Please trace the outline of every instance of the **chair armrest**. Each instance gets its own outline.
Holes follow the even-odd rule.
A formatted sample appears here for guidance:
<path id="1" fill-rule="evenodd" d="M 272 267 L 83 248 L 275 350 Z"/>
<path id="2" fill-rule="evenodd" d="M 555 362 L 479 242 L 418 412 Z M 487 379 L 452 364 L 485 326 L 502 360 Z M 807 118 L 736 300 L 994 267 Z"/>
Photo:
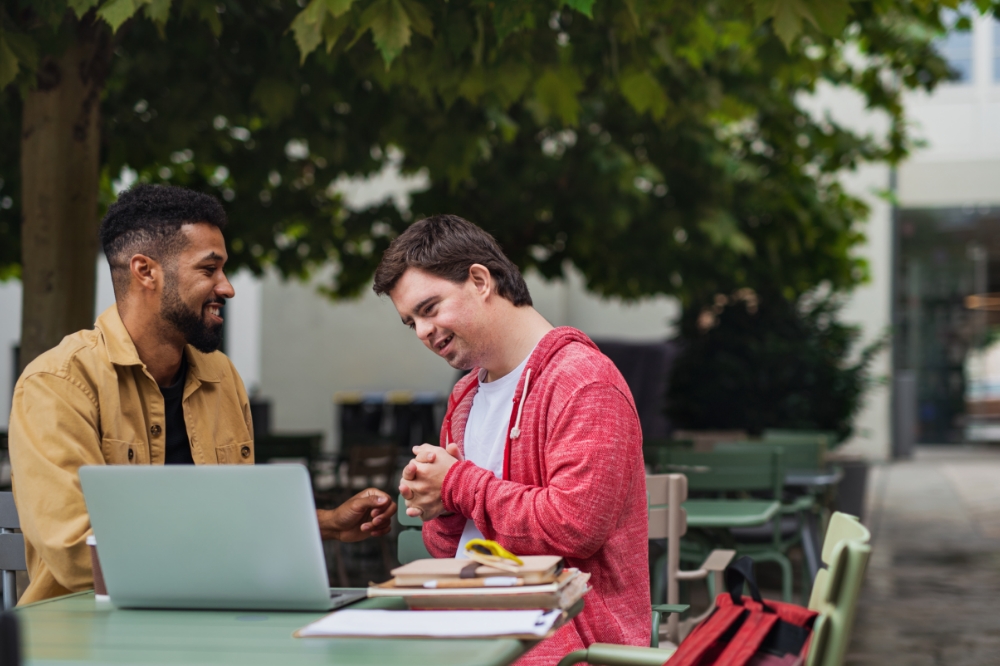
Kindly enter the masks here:
<path id="1" fill-rule="evenodd" d="M 700 568 L 711 572 L 720 571 L 724 571 L 736 554 L 736 550 L 717 549 L 712 551 L 702 564 Z"/>
<path id="2" fill-rule="evenodd" d="M 656 604 L 652 605 L 651 640 L 650 648 L 659 648 L 659 633 L 661 622 L 661 615 L 664 613 L 682 613 L 691 607 L 686 604 Z"/>
<path id="3" fill-rule="evenodd" d="M 578 650 L 569 654 L 559 662 L 559 666 L 569 666 L 573 664 L 586 663 L 596 666 L 662 666 L 671 657 L 675 650 L 595 643 L 585 650 Z"/>
<path id="4" fill-rule="evenodd" d="M 655 604 L 651 607 L 653 612 L 666 613 L 681 613 L 686 611 L 691 607 L 687 604 Z"/>

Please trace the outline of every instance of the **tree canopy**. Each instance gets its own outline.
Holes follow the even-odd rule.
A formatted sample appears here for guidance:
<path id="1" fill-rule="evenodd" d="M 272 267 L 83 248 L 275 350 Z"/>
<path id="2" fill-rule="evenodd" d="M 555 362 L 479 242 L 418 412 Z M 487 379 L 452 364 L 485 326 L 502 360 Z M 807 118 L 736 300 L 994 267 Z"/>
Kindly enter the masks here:
<path id="1" fill-rule="evenodd" d="M 491 231 L 519 266 L 557 277 L 569 261 L 582 271 L 592 291 L 631 298 L 666 292 L 691 305 L 746 287 L 792 299 L 823 282 L 845 290 L 865 279 L 867 267 L 853 252 L 862 241 L 865 205 L 842 190 L 836 175 L 865 161 L 899 161 L 912 146 L 900 95 L 907 89 L 931 89 L 950 75 L 933 42 L 944 33 L 943 10 L 960 8 L 952 0 L 713 0 L 695 3 L 672 0 L 449 0 L 310 0 L 298 4 L 281 0 L 3 0 L 0 20 L 0 277 L 18 275 L 20 218 L 18 135 L 21 97 L 44 77 L 46 57 L 63 49 L 81 23 L 98 22 L 114 36 L 102 101 L 102 179 L 104 195 L 126 164 L 147 181 L 175 183 L 214 193 L 223 199 L 232 221 L 228 231 L 233 265 L 303 277 L 322 263 L 336 266 L 330 294 L 352 296 L 366 285 L 385 245 L 414 218 L 443 211 L 463 215 Z M 389 203 L 361 211 L 349 211 L 331 183 L 340 175 L 371 174 L 384 166 L 394 151 L 402 152 L 404 172 L 426 169 L 431 185 L 402 212 Z M 867 136 L 805 111 L 805 98 L 824 82 L 858 92 L 870 109 L 886 114 L 889 130 L 886 136 Z M 973 10 L 989 11 L 994 3 L 980 0 Z"/>

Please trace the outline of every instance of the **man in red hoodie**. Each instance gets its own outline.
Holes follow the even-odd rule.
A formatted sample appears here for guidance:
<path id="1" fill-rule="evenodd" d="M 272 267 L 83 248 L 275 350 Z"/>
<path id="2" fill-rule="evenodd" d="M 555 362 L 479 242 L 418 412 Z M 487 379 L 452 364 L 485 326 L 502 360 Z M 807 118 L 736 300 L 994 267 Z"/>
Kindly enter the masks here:
<path id="1" fill-rule="evenodd" d="M 567 565 L 592 574 L 583 612 L 526 656 L 522 663 L 555 664 L 565 654 L 598 642 L 644 646 L 650 642 L 650 603 L 647 546 L 647 511 L 640 422 L 628 387 L 620 373 L 584 333 L 569 327 L 554 328 L 535 310 L 521 274 L 488 233 L 457 216 L 439 215 L 416 222 L 390 244 L 375 274 L 374 292 L 388 294 L 402 319 L 427 347 L 457 369 L 472 370 L 452 390 L 441 434 L 444 449 L 426 444 L 414 448 L 416 457 L 404 471 L 401 487 L 409 516 L 422 516 L 425 546 L 436 557 L 462 557 L 466 540 L 483 535 L 519 555 L 562 555 Z"/>

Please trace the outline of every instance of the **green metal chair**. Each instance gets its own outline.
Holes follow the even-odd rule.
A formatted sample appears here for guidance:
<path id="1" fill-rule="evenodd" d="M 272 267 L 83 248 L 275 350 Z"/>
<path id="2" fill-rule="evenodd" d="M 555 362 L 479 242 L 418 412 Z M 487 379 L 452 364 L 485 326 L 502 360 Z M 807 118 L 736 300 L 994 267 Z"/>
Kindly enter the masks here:
<path id="1" fill-rule="evenodd" d="M 854 621 L 860 591 L 871 550 L 870 546 L 857 540 L 840 540 L 834 545 L 830 557 L 829 583 L 820 600 L 819 616 L 814 625 L 806 666 L 843 666 Z M 559 666 L 587 663 L 596 666 L 669 666 L 669 659 L 673 652 L 666 650 L 594 643 L 588 649 L 573 651 L 559 662 Z"/>
<path id="2" fill-rule="evenodd" d="M 797 533 L 804 552 L 804 565 L 802 569 L 802 579 L 803 599 L 808 598 L 814 577 L 819 569 L 818 545 L 814 517 L 822 512 L 822 504 L 815 489 L 792 488 L 784 487 L 781 493 L 783 523 L 782 527 L 783 537 L 789 538 L 790 533 Z M 786 474 L 793 471 L 801 473 L 820 472 L 825 468 L 827 447 L 825 438 L 808 436 L 789 436 L 773 440 L 719 443 L 715 447 L 715 451 L 768 451 L 781 450 Z M 751 530 L 734 530 L 737 538 L 751 538 L 755 533 Z"/>
<path id="3" fill-rule="evenodd" d="M 832 564 L 836 547 L 841 541 L 856 541 L 866 545 L 870 540 L 870 532 L 860 521 L 857 517 L 836 511 L 830 519 L 822 549 L 822 561 L 828 566 Z M 814 581 L 808 607 L 812 610 L 820 611 L 829 585 L 830 569 L 820 569 Z"/>
<path id="4" fill-rule="evenodd" d="M 666 552 L 657 559 L 652 572 L 653 602 L 666 601 L 666 605 L 658 605 L 654 603 L 653 636 L 651 647 L 658 647 L 659 618 L 662 613 L 669 610 L 667 638 L 675 646 L 679 641 L 679 613 L 671 610 L 679 606 L 679 581 L 707 580 L 710 599 L 714 597 L 714 591 L 723 588 L 723 572 L 736 553 L 731 550 L 713 550 L 699 567 L 693 570 L 680 570 L 680 541 L 687 532 L 686 510 L 682 506 L 688 495 L 688 485 L 686 477 L 682 474 L 646 475 L 647 496 L 649 501 L 648 519 L 649 523 L 649 540 L 662 539 L 666 541 Z M 694 619 L 697 623 L 713 611 L 710 607 L 702 616 Z"/>
<path id="5" fill-rule="evenodd" d="M 838 443 L 838 437 L 836 431 L 818 430 L 774 429 L 765 429 L 762 434 L 761 440 L 766 441 L 779 441 L 785 439 L 801 439 L 805 438 L 816 439 L 821 439 L 825 444 L 828 450 L 836 447 Z"/>
<path id="6" fill-rule="evenodd" d="M 728 495 L 748 497 L 750 493 L 766 494 L 780 501 L 784 485 L 785 469 L 781 447 L 763 447 L 755 450 L 718 450 L 711 452 L 699 452 L 670 449 L 666 454 L 668 471 L 687 475 L 689 491 L 715 494 L 721 497 Z M 693 539 L 686 540 L 680 557 L 686 562 L 698 563 L 715 547 L 734 548 L 738 556 L 747 555 L 757 562 L 773 562 L 779 565 L 782 575 L 782 596 L 785 601 L 792 601 L 792 566 L 786 552 L 800 541 L 798 532 L 791 536 L 783 536 L 781 520 L 771 521 L 769 537 L 759 542 L 744 541 L 730 531 L 718 532 L 698 543 Z"/>
<path id="7" fill-rule="evenodd" d="M 4 430 L 0 430 L 0 470 L 4 467 L 9 467 L 8 433 Z M 0 481 L 0 488 L 8 488 L 11 486 L 9 476 L 7 480 Z"/>
<path id="8" fill-rule="evenodd" d="M 402 528 L 397 538 L 397 558 L 402 565 L 416 560 L 431 558 L 431 554 L 427 550 L 422 538 L 422 519 L 418 517 L 410 517 L 406 515 L 405 501 L 401 493 L 397 501 L 398 510 L 396 516 Z"/>
<path id="9" fill-rule="evenodd" d="M 661 438 L 653 438 L 643 440 L 643 458 L 648 471 L 653 474 L 664 473 L 664 467 L 669 461 L 669 450 L 678 448 L 688 450 L 692 450 L 694 445 L 693 440 Z"/>

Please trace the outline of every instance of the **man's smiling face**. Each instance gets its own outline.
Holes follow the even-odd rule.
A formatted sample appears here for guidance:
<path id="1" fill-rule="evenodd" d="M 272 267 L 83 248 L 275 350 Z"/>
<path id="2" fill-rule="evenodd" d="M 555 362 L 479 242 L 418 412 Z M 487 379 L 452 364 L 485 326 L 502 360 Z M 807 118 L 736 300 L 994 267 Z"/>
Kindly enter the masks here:
<path id="1" fill-rule="evenodd" d="M 425 346 L 457 369 L 467 370 L 482 364 L 480 344 L 484 338 L 479 330 L 482 323 L 483 294 L 471 278 L 460 284 L 436 276 L 417 268 L 408 268 L 389 294 L 404 324 L 412 328 Z"/>
<path id="2" fill-rule="evenodd" d="M 185 342 L 206 353 L 217 350 L 221 342 L 223 321 L 220 310 L 226 299 L 234 297 L 234 290 L 223 270 L 227 257 L 223 235 L 217 227 L 204 223 L 182 225 L 181 232 L 185 237 L 184 247 L 170 260 L 171 266 L 164 266 L 165 280 L 161 305 L 161 316 L 183 335 Z"/>

